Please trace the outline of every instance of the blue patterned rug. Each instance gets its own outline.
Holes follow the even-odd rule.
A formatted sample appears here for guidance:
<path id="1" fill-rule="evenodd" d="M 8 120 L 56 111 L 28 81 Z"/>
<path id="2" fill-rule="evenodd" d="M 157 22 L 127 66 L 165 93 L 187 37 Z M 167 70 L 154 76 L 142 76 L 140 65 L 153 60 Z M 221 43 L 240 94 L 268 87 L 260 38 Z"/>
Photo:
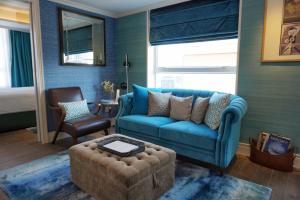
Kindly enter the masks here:
<path id="1" fill-rule="evenodd" d="M 15 168 L 0 172 L 0 187 L 7 195 L 12 200 L 93 200 L 90 196 L 81 190 L 71 182 L 70 177 L 69 158 L 67 152 L 63 152 L 53 155 L 25 164 L 15 167 Z M 160 200 L 220 200 L 218 199 L 227 200 L 235 199 L 250 200 L 266 200 L 270 199 L 271 193 L 271 189 L 267 187 L 226 175 L 222 176 L 218 176 L 215 172 L 189 163 L 178 161 L 176 167 L 176 181 L 174 187 L 165 194 Z"/>

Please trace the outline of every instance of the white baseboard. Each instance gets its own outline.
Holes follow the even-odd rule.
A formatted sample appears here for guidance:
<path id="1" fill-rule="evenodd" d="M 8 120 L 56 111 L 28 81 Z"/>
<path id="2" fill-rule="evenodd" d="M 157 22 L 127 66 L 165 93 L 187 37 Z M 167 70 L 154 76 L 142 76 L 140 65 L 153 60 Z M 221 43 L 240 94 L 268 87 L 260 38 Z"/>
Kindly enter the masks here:
<path id="1" fill-rule="evenodd" d="M 250 155 L 250 145 L 246 143 L 240 143 L 237 152 L 238 155 L 241 155 L 249 157 Z M 293 166 L 295 170 L 298 170 L 296 171 L 300 170 L 300 154 L 296 154 L 295 157 Z"/>

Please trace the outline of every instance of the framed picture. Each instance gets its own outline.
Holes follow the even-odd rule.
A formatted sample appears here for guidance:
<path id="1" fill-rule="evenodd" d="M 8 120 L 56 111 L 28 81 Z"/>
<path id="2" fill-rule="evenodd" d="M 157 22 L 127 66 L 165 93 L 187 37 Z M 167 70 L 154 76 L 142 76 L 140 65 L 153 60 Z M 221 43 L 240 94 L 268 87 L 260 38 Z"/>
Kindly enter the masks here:
<path id="1" fill-rule="evenodd" d="M 264 29 L 263 37 L 262 56 L 262 62 L 279 62 L 296 61 L 300 61 L 300 0 L 265 0 L 265 6 Z"/>

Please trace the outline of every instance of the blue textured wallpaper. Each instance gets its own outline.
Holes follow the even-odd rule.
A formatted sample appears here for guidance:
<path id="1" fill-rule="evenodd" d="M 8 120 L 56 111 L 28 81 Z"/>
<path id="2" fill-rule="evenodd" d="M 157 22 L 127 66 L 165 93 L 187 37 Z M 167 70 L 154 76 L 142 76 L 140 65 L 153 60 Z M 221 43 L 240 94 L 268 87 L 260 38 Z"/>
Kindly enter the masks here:
<path id="1" fill-rule="evenodd" d="M 145 86 L 147 85 L 147 30 L 146 21 L 147 23 L 147 16 L 145 11 L 141 13 L 135 14 L 128 16 L 123 17 L 116 20 L 115 36 L 115 58 L 117 67 L 118 77 L 117 81 L 120 83 L 126 80 L 125 72 L 125 68 L 122 67 L 125 53 L 127 53 L 130 64 L 129 73 L 129 88 L 130 90 L 133 83 Z"/>
<path id="2" fill-rule="evenodd" d="M 89 101 L 94 101 L 101 98 L 100 83 L 104 80 L 110 80 L 114 82 L 116 81 L 116 72 L 114 58 L 114 33 L 115 19 L 108 17 L 72 8 L 45 0 L 40 0 L 42 40 L 43 51 L 44 73 L 45 85 L 46 89 L 58 87 L 79 86 L 81 87 L 84 97 Z M 66 8 L 70 10 L 79 11 L 88 14 L 105 18 L 106 42 L 106 66 L 102 67 L 94 66 L 60 66 L 59 47 L 58 14 L 58 8 Z M 54 128 L 51 122 L 51 115 L 48 114 L 49 124 L 50 129 Z"/>
<path id="3" fill-rule="evenodd" d="M 262 39 L 264 23 L 264 0 L 243 0 L 242 15 L 242 23 L 241 30 L 239 64 L 238 83 L 238 94 L 247 100 L 248 104 L 248 111 L 242 123 L 241 138 L 241 142 L 248 142 L 249 137 L 257 137 L 258 133 L 263 131 L 280 134 L 291 138 L 294 145 L 298 153 L 300 152 L 300 139 L 299 135 L 300 125 L 300 91 L 298 87 L 300 84 L 300 67 L 299 62 L 261 63 L 261 57 Z"/>

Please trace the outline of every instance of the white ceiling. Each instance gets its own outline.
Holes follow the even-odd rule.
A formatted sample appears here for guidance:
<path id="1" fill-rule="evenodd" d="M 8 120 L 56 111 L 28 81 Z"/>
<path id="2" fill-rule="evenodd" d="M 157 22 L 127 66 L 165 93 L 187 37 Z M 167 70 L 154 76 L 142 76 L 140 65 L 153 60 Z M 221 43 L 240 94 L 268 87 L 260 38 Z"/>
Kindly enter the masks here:
<path id="1" fill-rule="evenodd" d="M 0 0 L 0 4 L 5 6 L 9 6 L 20 9 L 29 10 L 30 4 L 26 2 L 14 0 Z"/>
<path id="2" fill-rule="evenodd" d="M 82 3 L 90 6 L 99 8 L 110 11 L 110 12 L 119 13 L 128 12 L 142 7 L 147 6 L 165 1 L 166 0 L 71 0 L 80 3 Z"/>
<path id="3" fill-rule="evenodd" d="M 166 6 L 179 3 L 182 2 L 187 1 L 189 0 L 49 0 L 51 1 L 79 8 L 95 12 L 113 17 L 120 17 L 148 10 Z"/>

